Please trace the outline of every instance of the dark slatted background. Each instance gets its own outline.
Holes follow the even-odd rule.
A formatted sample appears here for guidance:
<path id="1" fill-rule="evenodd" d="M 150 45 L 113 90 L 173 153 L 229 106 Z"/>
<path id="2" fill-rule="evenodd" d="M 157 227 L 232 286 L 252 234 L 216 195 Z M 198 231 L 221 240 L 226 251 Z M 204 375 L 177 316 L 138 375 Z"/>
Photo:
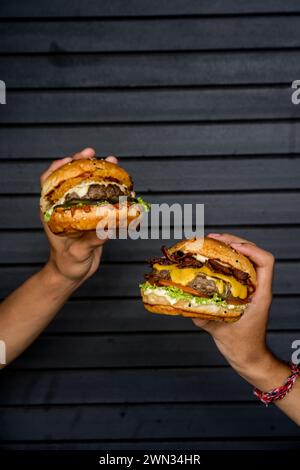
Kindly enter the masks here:
<path id="1" fill-rule="evenodd" d="M 275 295 L 270 324 L 270 344 L 282 357 L 289 358 L 292 341 L 300 337 L 299 307 L 300 223 L 300 131 L 299 108 L 291 104 L 291 81 L 300 78 L 300 2 L 296 0 L 215 1 L 207 0 L 127 0 L 70 0 L 34 1 L 1 0 L 0 79 L 5 80 L 8 88 L 7 105 L 0 107 L 0 206 L 1 296 L 5 296 L 45 262 L 48 249 L 38 219 L 38 176 L 53 158 L 69 154 L 86 146 L 95 146 L 99 155 L 117 154 L 136 182 L 136 189 L 151 201 L 205 202 L 207 230 L 228 231 L 250 238 L 276 255 Z M 1 374 L 0 399 L 0 426 L 1 446 L 6 448 L 141 449 L 157 448 L 178 449 L 267 449 L 296 448 L 300 442 L 299 429 L 275 409 L 265 409 L 253 399 L 250 388 L 226 364 L 209 337 L 196 329 L 189 320 L 151 316 L 144 311 L 138 298 L 138 284 L 145 269 L 144 259 L 158 252 L 161 241 L 113 241 L 106 247 L 103 265 L 97 274 L 79 290 L 48 329 L 25 354 Z"/>

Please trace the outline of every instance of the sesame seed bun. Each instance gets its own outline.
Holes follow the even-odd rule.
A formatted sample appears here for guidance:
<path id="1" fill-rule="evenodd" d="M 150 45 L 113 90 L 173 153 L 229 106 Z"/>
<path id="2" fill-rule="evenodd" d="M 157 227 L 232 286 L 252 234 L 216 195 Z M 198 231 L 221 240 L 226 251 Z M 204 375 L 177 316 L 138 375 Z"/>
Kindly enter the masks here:
<path id="1" fill-rule="evenodd" d="M 180 241 L 168 250 L 171 254 L 177 251 L 181 251 L 185 253 L 189 253 L 195 255 L 199 255 L 211 259 L 215 259 L 240 270 L 248 274 L 251 282 L 255 287 L 257 282 L 256 277 L 256 272 L 254 266 L 248 258 L 235 250 L 230 246 L 221 241 L 208 237 L 203 238 L 194 238 Z"/>

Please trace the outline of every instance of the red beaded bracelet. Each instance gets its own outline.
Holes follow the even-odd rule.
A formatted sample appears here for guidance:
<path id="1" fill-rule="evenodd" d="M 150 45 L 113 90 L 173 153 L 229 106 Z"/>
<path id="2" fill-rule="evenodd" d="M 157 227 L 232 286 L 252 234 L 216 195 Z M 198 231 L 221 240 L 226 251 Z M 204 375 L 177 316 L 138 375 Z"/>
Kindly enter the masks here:
<path id="1" fill-rule="evenodd" d="M 292 388 L 296 380 L 300 375 L 300 365 L 296 365 L 290 362 L 291 371 L 292 373 L 288 377 L 284 384 L 268 392 L 263 392 L 255 387 L 252 393 L 257 397 L 267 406 L 271 403 L 277 400 L 283 399 Z"/>

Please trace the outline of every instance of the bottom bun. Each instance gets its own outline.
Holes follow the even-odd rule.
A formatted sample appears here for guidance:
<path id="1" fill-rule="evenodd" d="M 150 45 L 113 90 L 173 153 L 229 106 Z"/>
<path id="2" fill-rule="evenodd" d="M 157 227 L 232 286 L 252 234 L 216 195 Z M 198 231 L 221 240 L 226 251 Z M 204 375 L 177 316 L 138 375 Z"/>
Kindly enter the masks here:
<path id="1" fill-rule="evenodd" d="M 171 304 L 168 298 L 161 295 L 157 295 L 153 292 L 149 294 L 145 294 L 142 290 L 142 297 L 145 309 L 153 313 L 171 315 L 180 315 L 185 317 L 196 318 L 226 322 L 234 322 L 241 318 L 247 305 L 229 305 L 226 307 L 215 304 L 193 305 L 191 307 L 189 302 L 185 300 L 179 300 Z"/>
<path id="2" fill-rule="evenodd" d="M 48 223 L 50 230 L 55 234 L 59 234 L 66 235 L 88 231 L 96 230 L 99 223 L 108 224 L 112 229 L 116 228 L 127 227 L 130 222 L 139 218 L 142 213 L 141 205 L 135 204 L 124 204 L 120 205 L 104 204 L 102 205 L 92 205 L 88 206 L 88 209 L 83 207 L 66 208 L 58 208 L 54 210 Z"/>

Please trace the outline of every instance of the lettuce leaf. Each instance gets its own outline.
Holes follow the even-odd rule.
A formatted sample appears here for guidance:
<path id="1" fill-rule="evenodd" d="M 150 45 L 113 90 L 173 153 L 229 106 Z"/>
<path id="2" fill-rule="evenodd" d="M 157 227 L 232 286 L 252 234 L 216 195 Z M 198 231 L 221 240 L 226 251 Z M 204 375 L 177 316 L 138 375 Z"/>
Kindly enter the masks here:
<path id="1" fill-rule="evenodd" d="M 144 201 L 142 197 L 136 197 L 138 198 L 134 198 L 134 201 L 142 206 L 145 212 L 149 212 L 151 207 L 151 204 L 149 202 L 145 201 Z"/>
<path id="2" fill-rule="evenodd" d="M 53 213 L 53 208 L 52 208 L 48 210 L 44 213 L 44 220 L 47 224 L 50 221 L 52 213 Z"/>
<path id="3" fill-rule="evenodd" d="M 158 288 L 163 289 L 169 297 L 179 300 L 183 300 L 190 301 L 193 299 L 196 304 L 216 304 L 222 306 L 227 306 L 227 304 L 218 294 L 214 294 L 213 297 L 209 298 L 194 296 L 174 286 L 157 286 L 153 285 L 148 282 L 143 282 L 139 287 L 143 290 L 149 289 L 154 290 Z"/>

